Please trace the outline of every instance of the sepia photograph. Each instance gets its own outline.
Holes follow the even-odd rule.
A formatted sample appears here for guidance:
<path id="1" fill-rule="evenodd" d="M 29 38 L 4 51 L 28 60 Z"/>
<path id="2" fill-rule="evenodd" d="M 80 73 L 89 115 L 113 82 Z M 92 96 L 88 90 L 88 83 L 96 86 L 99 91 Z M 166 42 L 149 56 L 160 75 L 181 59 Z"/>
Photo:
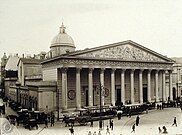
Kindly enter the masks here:
<path id="1" fill-rule="evenodd" d="M 182 135 L 182 27 L 182 0 L 15 0 L 0 0 L 0 135 L 157 135 L 161 134 L 176 135 Z"/>

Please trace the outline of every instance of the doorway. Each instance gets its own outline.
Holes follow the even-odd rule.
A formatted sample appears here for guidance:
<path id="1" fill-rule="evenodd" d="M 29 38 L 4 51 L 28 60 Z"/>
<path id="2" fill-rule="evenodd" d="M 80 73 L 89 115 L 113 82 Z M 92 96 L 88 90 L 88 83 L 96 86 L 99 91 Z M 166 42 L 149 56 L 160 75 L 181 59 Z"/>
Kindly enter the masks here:
<path id="1" fill-rule="evenodd" d="M 116 93 L 117 97 L 116 100 L 117 98 L 116 102 L 118 103 L 121 103 L 121 89 L 116 89 Z"/>
<path id="2" fill-rule="evenodd" d="M 89 97 L 88 86 L 83 86 L 83 95 L 84 93 L 83 102 L 85 99 L 85 106 L 88 106 L 89 104 Z M 80 96 L 80 98 L 81 98 L 81 97 Z"/>
<path id="3" fill-rule="evenodd" d="M 173 86 L 173 100 L 176 100 L 176 90 Z"/>
<path id="4" fill-rule="evenodd" d="M 89 104 L 88 93 L 88 87 L 85 92 L 86 100 L 86 106 L 90 105 Z"/>
<path id="5" fill-rule="evenodd" d="M 147 92 L 147 87 L 143 87 L 143 102 L 147 102 L 148 93 Z"/>

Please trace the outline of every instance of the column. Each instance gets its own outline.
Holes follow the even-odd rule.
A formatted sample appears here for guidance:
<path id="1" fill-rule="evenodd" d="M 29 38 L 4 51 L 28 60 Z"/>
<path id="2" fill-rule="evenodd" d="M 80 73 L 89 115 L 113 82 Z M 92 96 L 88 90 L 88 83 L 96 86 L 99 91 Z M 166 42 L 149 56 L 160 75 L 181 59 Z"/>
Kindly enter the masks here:
<path id="1" fill-rule="evenodd" d="M 121 99 L 123 104 L 125 104 L 125 69 L 122 69 L 121 74 L 121 97 L 122 95 Z"/>
<path id="2" fill-rule="evenodd" d="M 141 105 L 142 103 L 143 105 L 143 76 L 142 72 L 143 74 L 143 69 L 140 69 L 139 74 L 139 91 L 140 95 L 139 93 L 140 97 L 139 100 Z"/>
<path id="3" fill-rule="evenodd" d="M 104 70 L 106 70 L 102 68 L 100 71 L 100 77 L 101 91 L 101 101 L 103 107 L 104 105 Z"/>
<path id="4" fill-rule="evenodd" d="M 112 69 L 111 72 L 111 101 L 112 105 L 115 105 L 115 70 L 117 69 Z"/>
<path id="5" fill-rule="evenodd" d="M 172 85 L 172 70 L 169 70 L 169 94 L 170 100 L 173 100 Z"/>
<path id="6" fill-rule="evenodd" d="M 131 69 L 130 76 L 130 81 L 131 85 L 130 83 L 131 87 L 130 85 L 131 91 L 131 104 L 135 103 L 134 102 L 134 69 Z"/>
<path id="7" fill-rule="evenodd" d="M 62 68 L 62 107 L 63 111 L 67 109 L 67 68 Z"/>
<path id="8" fill-rule="evenodd" d="M 80 72 L 81 68 L 76 68 L 76 108 L 79 109 L 81 108 L 81 88 L 80 85 L 81 87 L 80 78 Z"/>
<path id="9" fill-rule="evenodd" d="M 148 98 L 147 98 L 149 103 L 150 101 L 151 103 L 151 70 L 149 68 L 147 75 L 147 83 L 148 83 L 147 87 L 147 91 L 148 93 L 147 94 Z"/>
<path id="10" fill-rule="evenodd" d="M 156 102 L 159 102 L 159 98 L 158 89 L 159 91 L 158 80 L 159 82 L 158 75 L 159 71 L 157 70 L 156 69 L 155 76 L 155 94 Z"/>
<path id="11" fill-rule="evenodd" d="M 93 106 L 93 68 L 89 68 L 88 81 L 89 81 L 88 84 L 89 98 L 89 106 Z"/>
<path id="12" fill-rule="evenodd" d="M 165 69 L 162 73 L 162 100 L 165 101 L 166 101 L 166 97 L 165 86 L 165 80 L 166 82 L 165 77 Z"/>

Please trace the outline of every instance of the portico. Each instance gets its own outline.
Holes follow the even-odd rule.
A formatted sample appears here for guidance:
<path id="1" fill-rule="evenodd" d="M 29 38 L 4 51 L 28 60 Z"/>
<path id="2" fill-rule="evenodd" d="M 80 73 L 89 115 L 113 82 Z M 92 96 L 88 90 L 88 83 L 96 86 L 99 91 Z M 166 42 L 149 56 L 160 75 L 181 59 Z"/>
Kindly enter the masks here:
<path id="1" fill-rule="evenodd" d="M 170 78 L 171 78 L 172 65 L 173 61 L 164 56 L 157 54 L 146 49 L 131 41 L 127 41 L 125 42 L 121 42 L 120 45 L 110 45 L 110 48 L 105 47 L 101 47 L 100 52 L 96 52 L 100 49 L 99 48 L 70 53 L 66 56 L 62 56 L 45 61 L 43 64 L 44 73 L 53 66 L 57 71 L 57 78 L 59 94 L 60 107 L 62 110 L 66 110 L 70 108 L 74 108 L 79 109 L 85 106 L 94 106 L 99 105 L 99 92 L 98 87 L 101 83 L 103 89 L 102 90 L 102 105 L 115 105 L 116 102 L 121 102 L 124 104 L 131 104 L 148 102 L 161 101 L 166 101 L 168 98 L 165 91 L 169 91 L 169 98 L 172 99 L 172 84 L 170 80 L 169 87 L 167 90 L 165 86 L 166 80 L 165 76 L 168 71 Z M 133 54 L 129 52 L 138 46 L 137 50 L 138 49 L 144 49 L 138 54 L 143 53 L 143 57 L 146 57 L 145 61 L 141 56 L 135 54 L 135 58 L 130 58 Z M 120 53 L 114 53 L 113 51 L 117 51 L 119 49 L 128 49 L 129 54 L 125 54 L 124 58 L 120 58 Z M 107 49 L 103 54 L 100 54 L 102 51 Z M 146 55 L 145 51 L 149 51 Z M 123 48 L 119 48 L 120 46 Z M 117 48 L 116 50 L 113 48 Z M 110 52 L 110 54 L 106 55 Z"/>
<path id="2" fill-rule="evenodd" d="M 164 74 L 165 74 L 165 70 L 150 69 L 129 69 L 109 68 L 105 69 L 101 68 L 76 68 L 75 66 L 75 73 L 76 78 L 75 82 L 69 81 L 71 80 L 65 80 L 65 75 L 66 77 L 68 72 L 65 72 L 61 67 L 60 69 L 62 78 L 65 81 L 62 84 L 65 84 L 65 82 L 74 84 L 75 83 L 76 87 L 76 91 L 70 94 L 67 85 L 63 85 L 62 86 L 62 97 L 62 107 L 63 109 L 67 109 L 67 104 L 68 100 L 75 100 L 75 107 L 79 109 L 82 106 L 90 106 L 99 105 L 98 98 L 98 91 L 96 95 L 95 90 L 96 92 L 95 86 L 100 84 L 101 83 L 102 86 L 106 88 L 106 92 L 102 97 L 102 105 L 111 105 L 111 104 L 115 105 L 118 96 L 121 96 L 121 103 L 126 104 L 128 100 L 129 102 L 127 103 L 135 104 L 133 103 L 138 103 L 142 104 L 145 101 L 152 102 L 162 100 L 162 101 L 166 101 L 167 99 L 165 93 L 165 89 L 158 89 L 158 72 L 162 72 L 163 79 L 165 79 Z M 117 95 L 116 88 L 116 79 L 120 79 L 120 94 L 122 95 Z M 144 99 L 143 92 L 145 88 L 144 84 L 147 85 L 147 99 Z M 94 72 L 93 74 L 94 71 L 99 73 L 99 77 L 98 75 L 95 76 L 97 76 L 96 80 L 93 80 L 93 76 L 95 77 Z M 116 73 L 120 73 L 121 78 L 116 78 Z M 130 74 L 128 79 L 126 76 L 126 72 Z M 110 75 L 106 76 L 106 72 L 110 72 Z M 147 82 L 143 81 L 143 78 L 147 78 Z M 68 99 L 65 93 L 69 93 L 69 97 Z M 161 85 L 164 85 L 165 80 L 162 80 L 163 84 Z M 161 91 L 162 95 L 159 95 L 159 91 Z M 85 77 L 84 80 L 79 77 Z M 69 67 L 65 69 L 69 70 Z M 130 87 L 126 87 L 127 84 Z M 173 84 L 170 84 L 170 88 L 171 86 Z M 171 92 L 171 89 L 168 90 Z M 74 68 L 70 68 L 73 70 Z M 165 88 L 164 86 L 161 88 Z M 85 103 L 88 102 L 88 104 Z M 105 82 L 103 81 L 106 80 Z"/>
<path id="3" fill-rule="evenodd" d="M 65 31 L 63 23 L 60 28 L 60 32 L 52 41 L 49 53 L 46 60 L 42 62 L 43 72 L 43 81 L 57 81 L 57 102 L 58 108 L 63 111 L 72 108 L 79 109 L 85 106 L 95 106 L 99 105 L 99 97 L 100 89 L 102 94 L 101 101 L 102 105 L 115 105 L 116 103 L 131 104 L 158 101 L 165 101 L 169 98 L 172 99 L 172 85 L 171 76 L 172 66 L 174 61 L 168 58 L 130 40 L 106 45 L 101 46 L 93 48 L 75 51 L 74 41 Z M 167 90 L 165 85 L 166 81 L 166 76 L 165 78 L 167 72 L 169 72 L 170 79 L 169 87 Z M 99 86 L 102 85 L 102 90 Z M 167 95 L 165 94 L 170 93 Z"/>

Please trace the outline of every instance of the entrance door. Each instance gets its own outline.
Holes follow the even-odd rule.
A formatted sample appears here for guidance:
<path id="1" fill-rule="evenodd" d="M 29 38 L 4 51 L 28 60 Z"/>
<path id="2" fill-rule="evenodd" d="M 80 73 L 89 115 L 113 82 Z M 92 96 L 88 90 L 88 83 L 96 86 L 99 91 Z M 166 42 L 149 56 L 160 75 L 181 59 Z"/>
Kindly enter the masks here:
<path id="1" fill-rule="evenodd" d="M 83 86 L 84 97 L 83 97 L 85 100 L 85 106 L 88 106 L 89 105 L 89 101 L 88 94 L 89 94 L 88 91 L 88 86 Z M 81 98 L 81 97 L 80 96 L 80 98 Z"/>
<path id="2" fill-rule="evenodd" d="M 147 102 L 147 96 L 148 98 L 147 91 L 147 87 L 143 87 L 143 102 Z"/>
<path id="3" fill-rule="evenodd" d="M 173 86 L 173 100 L 177 99 L 176 98 L 176 90 Z"/>
<path id="4" fill-rule="evenodd" d="M 86 100 L 86 106 L 90 105 L 89 104 L 88 93 L 88 87 L 85 92 Z"/>
<path id="5" fill-rule="evenodd" d="M 121 103 L 121 89 L 116 89 L 117 94 L 117 98 L 116 102 L 119 103 Z"/>

